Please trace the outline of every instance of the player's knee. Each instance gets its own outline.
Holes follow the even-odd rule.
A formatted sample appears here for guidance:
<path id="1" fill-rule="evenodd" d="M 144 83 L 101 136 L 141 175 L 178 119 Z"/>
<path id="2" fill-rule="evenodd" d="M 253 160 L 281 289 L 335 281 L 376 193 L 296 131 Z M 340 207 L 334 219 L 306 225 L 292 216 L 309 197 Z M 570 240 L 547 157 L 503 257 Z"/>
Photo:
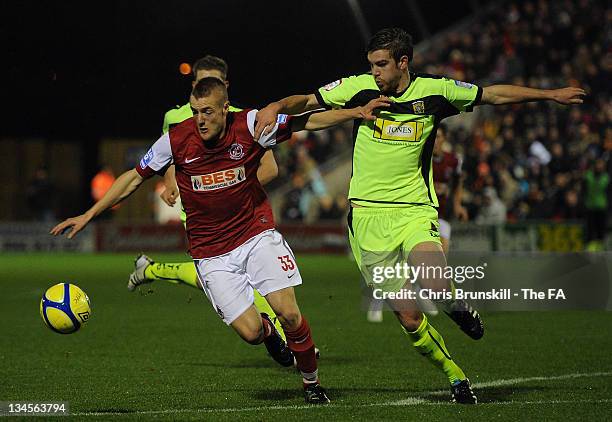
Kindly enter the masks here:
<path id="1" fill-rule="evenodd" d="M 263 326 L 259 327 L 254 327 L 240 331 L 240 335 L 243 340 L 250 344 L 254 345 L 258 345 L 263 341 L 264 337 Z"/>
<path id="2" fill-rule="evenodd" d="M 298 329 L 301 322 L 301 315 L 298 309 L 296 308 L 294 309 L 288 309 L 283 312 L 279 313 L 277 311 L 277 316 L 281 323 L 284 329 L 291 331 Z"/>
<path id="3" fill-rule="evenodd" d="M 400 312 L 396 314 L 401 325 L 408 331 L 412 332 L 417 330 L 423 320 L 423 315 L 421 312 L 413 311 L 409 311 L 407 312 Z"/>

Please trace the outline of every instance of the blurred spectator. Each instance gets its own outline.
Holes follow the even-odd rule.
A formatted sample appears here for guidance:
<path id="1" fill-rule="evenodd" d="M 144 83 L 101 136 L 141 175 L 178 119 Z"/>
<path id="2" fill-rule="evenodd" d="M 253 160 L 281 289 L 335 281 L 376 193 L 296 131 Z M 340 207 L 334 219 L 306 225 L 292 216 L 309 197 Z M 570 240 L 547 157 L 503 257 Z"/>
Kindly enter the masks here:
<path id="1" fill-rule="evenodd" d="M 577 192 L 574 188 L 566 191 L 563 197 L 563 202 L 560 206 L 560 217 L 567 220 L 577 220 L 583 218 L 583 209 L 579 201 L 579 197 Z"/>
<path id="2" fill-rule="evenodd" d="M 296 173 L 292 179 L 292 188 L 285 196 L 282 211 L 282 217 L 284 221 L 290 221 L 295 222 L 303 220 L 305 213 L 303 213 L 300 205 L 302 193 L 306 185 L 305 180 L 301 173 Z"/>
<path id="3" fill-rule="evenodd" d="M 106 193 L 110 188 L 115 181 L 115 177 L 113 171 L 111 167 L 107 165 L 103 165 L 98 173 L 92 178 L 91 183 L 91 195 L 94 202 L 99 201 Z M 109 218 L 113 215 L 111 212 L 107 212 L 100 216 L 102 218 Z M 115 210 L 119 208 L 120 204 L 116 204 L 111 210 Z"/>
<path id="4" fill-rule="evenodd" d="M 484 188 L 483 197 L 483 204 L 476 218 L 476 224 L 502 224 L 506 222 L 506 208 L 505 206 L 498 197 L 495 188 L 491 187 Z"/>
<path id="5" fill-rule="evenodd" d="M 110 166 L 104 165 L 101 169 L 93 178 L 91 182 L 91 193 L 92 199 L 96 202 L 100 200 L 106 193 L 114 183 L 115 179 L 113 171 Z"/>
<path id="6" fill-rule="evenodd" d="M 603 250 L 603 241 L 605 237 L 608 205 L 608 188 L 610 181 L 609 175 L 606 171 L 606 164 L 603 159 L 599 159 L 594 162 L 593 168 L 588 170 L 585 174 L 584 178 L 585 186 L 585 201 L 587 228 L 587 248 L 590 250 Z"/>
<path id="7" fill-rule="evenodd" d="M 339 222 L 344 218 L 348 209 L 348 202 L 345 194 L 337 195 L 335 199 L 328 195 L 323 195 L 319 201 L 319 212 L 318 219 L 322 221 L 330 221 Z"/>
<path id="8" fill-rule="evenodd" d="M 47 171 L 45 167 L 41 166 L 35 170 L 34 178 L 31 180 L 26 189 L 26 201 L 30 216 L 38 221 L 51 222 L 55 220 L 55 201 L 56 195 L 55 188 L 50 179 Z"/>

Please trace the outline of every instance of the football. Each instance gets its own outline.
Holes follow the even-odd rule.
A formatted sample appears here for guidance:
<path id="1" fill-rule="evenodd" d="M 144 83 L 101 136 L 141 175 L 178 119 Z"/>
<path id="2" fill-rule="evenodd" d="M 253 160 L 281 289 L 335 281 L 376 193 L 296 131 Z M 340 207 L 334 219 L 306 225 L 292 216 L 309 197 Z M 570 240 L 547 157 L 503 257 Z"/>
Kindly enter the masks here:
<path id="1" fill-rule="evenodd" d="M 76 285 L 68 283 L 59 283 L 49 288 L 44 294 L 40 303 L 40 313 L 46 325 L 52 330 L 61 334 L 69 334 L 78 331 L 89 319 L 91 312 L 90 302 L 88 296 Z"/>

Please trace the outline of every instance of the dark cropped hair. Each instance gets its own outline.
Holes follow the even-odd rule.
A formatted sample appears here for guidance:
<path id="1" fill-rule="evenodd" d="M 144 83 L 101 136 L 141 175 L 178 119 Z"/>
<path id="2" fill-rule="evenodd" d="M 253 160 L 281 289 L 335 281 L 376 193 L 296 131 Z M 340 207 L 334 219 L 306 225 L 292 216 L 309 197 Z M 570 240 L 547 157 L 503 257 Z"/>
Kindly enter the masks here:
<path id="1" fill-rule="evenodd" d="M 386 28 L 377 32 L 370 40 L 366 52 L 369 53 L 378 50 L 388 50 L 397 63 L 403 55 L 407 56 L 409 61 L 412 61 L 413 55 L 413 45 L 411 35 L 401 28 Z"/>
<path id="2" fill-rule="evenodd" d="M 193 66 L 193 73 L 194 79 L 197 78 L 197 72 L 200 70 L 219 70 L 226 80 L 228 71 L 228 66 L 226 62 L 222 59 L 218 57 L 210 55 L 206 55 L 195 62 Z"/>
<path id="3" fill-rule="evenodd" d="M 199 99 L 210 96 L 214 90 L 221 90 L 226 100 L 228 96 L 227 89 L 225 83 L 217 78 L 213 77 L 207 77 L 198 81 L 193 88 L 191 94 L 194 98 Z"/>

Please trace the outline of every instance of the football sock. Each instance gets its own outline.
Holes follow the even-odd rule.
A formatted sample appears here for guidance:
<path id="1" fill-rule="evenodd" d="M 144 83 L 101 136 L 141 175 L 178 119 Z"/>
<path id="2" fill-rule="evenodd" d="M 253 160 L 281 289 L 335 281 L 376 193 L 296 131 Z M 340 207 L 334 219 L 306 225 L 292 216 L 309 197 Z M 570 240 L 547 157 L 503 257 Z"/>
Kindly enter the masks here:
<path id="1" fill-rule="evenodd" d="M 285 331 L 287 339 L 287 345 L 294 355 L 297 363 L 297 367 L 301 374 L 305 385 L 318 382 L 318 373 L 314 343 L 311 336 L 310 328 L 306 319 L 302 315 L 302 321 L 300 326 L 294 331 Z"/>
<path id="2" fill-rule="evenodd" d="M 275 313 L 268 303 L 266 299 L 256 290 L 254 290 L 254 303 L 259 313 L 266 313 L 271 319 L 274 323 L 276 328 L 279 332 L 282 338 L 286 341 L 286 337 L 283 329 Z"/>
<path id="3" fill-rule="evenodd" d="M 161 280 L 176 284 L 180 282 L 198 288 L 197 279 L 197 275 L 194 263 L 193 262 L 173 263 L 158 263 L 156 262 L 145 269 L 145 278 L 152 280 Z"/>
<path id="4" fill-rule="evenodd" d="M 423 315 L 423 319 L 417 330 L 413 332 L 409 332 L 404 327 L 404 330 L 411 340 L 414 346 L 420 354 L 424 356 L 437 367 L 444 371 L 448 378 L 451 384 L 460 380 L 466 379 L 466 376 L 459 366 L 454 362 L 446 348 L 443 338 L 434 327 L 430 325 L 425 315 Z"/>

